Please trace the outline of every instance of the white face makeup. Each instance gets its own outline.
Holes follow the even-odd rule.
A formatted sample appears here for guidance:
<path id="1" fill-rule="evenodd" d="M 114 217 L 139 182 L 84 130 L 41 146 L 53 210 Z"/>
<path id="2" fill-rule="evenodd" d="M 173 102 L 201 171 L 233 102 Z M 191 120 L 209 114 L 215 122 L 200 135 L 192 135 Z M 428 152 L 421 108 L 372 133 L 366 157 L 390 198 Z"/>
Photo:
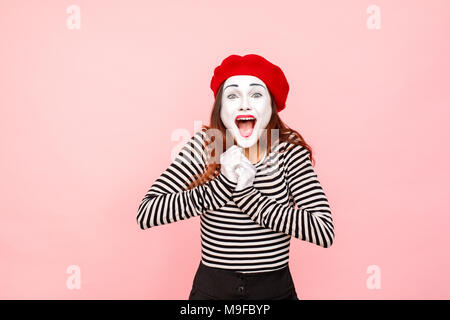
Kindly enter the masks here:
<path id="1" fill-rule="evenodd" d="M 247 75 L 236 75 L 228 78 L 224 84 L 221 104 L 221 119 L 226 128 L 231 130 L 233 136 L 240 147 L 244 148 L 248 148 L 256 144 L 260 136 L 263 132 L 270 120 L 272 111 L 271 102 L 271 98 L 267 87 L 264 82 L 255 76 Z"/>

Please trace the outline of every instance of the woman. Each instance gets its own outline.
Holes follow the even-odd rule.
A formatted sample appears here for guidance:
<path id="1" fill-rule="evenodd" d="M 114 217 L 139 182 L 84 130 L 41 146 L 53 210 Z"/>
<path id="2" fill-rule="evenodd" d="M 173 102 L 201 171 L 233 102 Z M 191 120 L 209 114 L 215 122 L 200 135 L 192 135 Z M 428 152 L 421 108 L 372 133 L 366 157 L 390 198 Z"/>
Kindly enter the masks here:
<path id="1" fill-rule="evenodd" d="M 289 87 L 286 78 L 280 68 L 259 55 L 250 54 L 244 56 L 230 55 L 215 69 L 211 84 L 215 99 L 209 126 L 204 126 L 191 137 L 171 164 L 152 185 L 139 206 L 137 220 L 141 230 L 194 217 L 200 215 L 201 223 L 202 257 L 194 279 L 189 299 L 288 299 L 299 300 L 289 269 L 289 252 L 291 236 L 326 248 L 330 247 L 334 239 L 334 230 L 329 203 L 312 167 L 312 150 L 299 133 L 284 124 L 277 113 L 284 109 Z"/>

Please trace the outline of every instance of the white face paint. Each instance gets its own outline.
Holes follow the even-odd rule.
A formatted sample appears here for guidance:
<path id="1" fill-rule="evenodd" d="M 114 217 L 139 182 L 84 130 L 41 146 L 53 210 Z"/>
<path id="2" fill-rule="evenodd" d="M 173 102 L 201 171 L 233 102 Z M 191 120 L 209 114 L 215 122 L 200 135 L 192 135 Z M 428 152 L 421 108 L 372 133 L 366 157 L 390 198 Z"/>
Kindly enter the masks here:
<path id="1" fill-rule="evenodd" d="M 264 82 L 255 76 L 247 75 L 236 75 L 228 78 L 224 84 L 221 104 L 221 119 L 226 128 L 231 130 L 233 136 L 240 147 L 244 148 L 248 148 L 256 144 L 271 118 L 272 109 L 271 104 L 271 98 L 267 87 Z M 252 120 L 237 120 L 240 118 L 247 119 L 252 118 Z"/>

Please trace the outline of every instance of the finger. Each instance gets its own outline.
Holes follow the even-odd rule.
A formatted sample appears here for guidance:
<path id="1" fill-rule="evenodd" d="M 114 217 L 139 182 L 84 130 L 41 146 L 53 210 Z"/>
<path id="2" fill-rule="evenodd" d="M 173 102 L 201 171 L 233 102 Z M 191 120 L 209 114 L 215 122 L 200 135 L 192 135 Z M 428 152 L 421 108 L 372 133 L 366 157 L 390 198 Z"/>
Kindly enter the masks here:
<path id="1" fill-rule="evenodd" d="M 245 163 L 251 164 L 250 160 L 243 154 L 241 158 L 241 160 Z"/>
<path id="2" fill-rule="evenodd" d="M 240 163 L 242 159 L 241 156 L 242 155 L 238 150 L 237 152 L 233 152 L 230 156 L 230 162 L 233 163 Z"/>
<path id="3" fill-rule="evenodd" d="M 226 159 L 239 157 L 239 155 L 241 152 L 237 146 L 233 145 L 225 152 L 220 155 L 222 156 L 223 154 L 223 158 L 221 158 L 222 160 L 227 161 L 229 161 Z"/>
<path id="4" fill-rule="evenodd" d="M 242 172 L 246 172 L 250 173 L 254 171 L 253 170 L 251 167 L 244 165 L 241 164 L 240 167 L 242 170 Z"/>
<path id="5" fill-rule="evenodd" d="M 237 148 L 233 150 L 232 149 L 231 153 L 236 156 L 239 156 L 243 154 L 243 150 L 239 148 Z"/>
<path id="6" fill-rule="evenodd" d="M 243 156 L 242 158 L 241 156 L 241 161 L 242 163 L 250 166 L 254 166 L 249 159 L 245 156 Z"/>
<path id="7" fill-rule="evenodd" d="M 246 170 L 250 171 L 254 173 L 256 173 L 256 171 L 257 171 L 255 166 L 249 162 L 241 162 L 241 167 L 245 169 Z"/>

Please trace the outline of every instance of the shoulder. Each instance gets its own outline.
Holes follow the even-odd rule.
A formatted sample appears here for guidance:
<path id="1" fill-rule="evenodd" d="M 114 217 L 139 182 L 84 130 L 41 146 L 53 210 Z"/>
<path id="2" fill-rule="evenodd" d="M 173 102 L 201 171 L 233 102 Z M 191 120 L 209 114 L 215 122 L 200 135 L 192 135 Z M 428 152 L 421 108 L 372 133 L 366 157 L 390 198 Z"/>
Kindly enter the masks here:
<path id="1" fill-rule="evenodd" d="M 202 128 L 202 129 L 195 131 L 193 135 L 191 135 L 189 139 L 185 140 L 185 145 L 188 147 L 193 147 L 201 149 L 204 149 L 201 147 L 205 144 L 204 143 L 206 136 L 206 130 Z"/>
<path id="2" fill-rule="evenodd" d="M 308 151 L 303 145 L 295 143 L 289 142 L 284 142 L 284 148 L 287 154 L 300 153 L 308 153 Z"/>
<path id="3" fill-rule="evenodd" d="M 206 148 L 208 138 L 207 133 L 207 129 L 203 128 L 197 130 L 186 143 L 184 149 L 187 154 L 192 158 L 196 159 L 196 161 L 200 162 L 202 166 L 205 165 L 207 159 Z"/>
<path id="4" fill-rule="evenodd" d="M 181 144 L 182 146 L 178 153 L 178 161 L 192 163 L 193 161 L 203 163 L 205 157 L 204 154 L 204 138 L 205 134 L 203 129 L 200 129 L 191 134 L 189 138 L 184 137 L 184 141 Z"/>
<path id="5" fill-rule="evenodd" d="M 298 165 L 305 162 L 306 161 L 310 160 L 310 154 L 308 150 L 303 145 L 286 141 L 287 142 L 283 142 L 283 148 L 285 155 L 285 161 L 288 166 L 293 165 Z"/>
<path id="6" fill-rule="evenodd" d="M 204 144 L 208 139 L 208 133 L 207 135 L 208 129 L 203 127 L 201 129 L 197 130 L 191 138 L 191 140 L 198 142 L 196 143 L 200 143 Z"/>

